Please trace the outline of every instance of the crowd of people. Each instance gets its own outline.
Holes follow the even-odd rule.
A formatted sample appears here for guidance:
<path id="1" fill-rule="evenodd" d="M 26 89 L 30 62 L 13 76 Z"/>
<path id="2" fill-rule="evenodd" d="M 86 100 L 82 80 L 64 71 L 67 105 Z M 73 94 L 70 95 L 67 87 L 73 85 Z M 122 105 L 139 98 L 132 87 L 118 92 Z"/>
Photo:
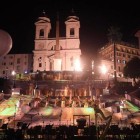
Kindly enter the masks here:
<path id="1" fill-rule="evenodd" d="M 99 139 L 106 128 L 106 124 L 100 125 L 99 124 L 96 130 L 96 126 L 93 124 L 89 126 L 75 125 L 71 126 L 73 125 L 66 126 L 68 125 L 60 125 L 56 127 L 53 127 L 53 125 L 47 125 L 43 127 L 41 125 L 33 127 L 28 128 L 30 124 L 25 123 L 21 123 L 23 124 L 16 128 L 18 129 L 7 128 L 7 126 L 2 126 L 0 130 L 0 139 L 3 140 L 26 140 L 30 139 L 35 140 L 39 139 L 44 140 L 64 140 L 62 139 L 69 140 L 78 140 L 79 138 L 85 140 L 85 139 L 90 140 L 99 140 Z M 117 125 L 110 125 L 109 129 L 108 129 L 106 134 L 104 138 L 104 140 L 136 140 L 140 139 L 140 125 L 136 125 L 133 123 L 132 122 L 131 127 L 125 127 L 121 128 Z"/>

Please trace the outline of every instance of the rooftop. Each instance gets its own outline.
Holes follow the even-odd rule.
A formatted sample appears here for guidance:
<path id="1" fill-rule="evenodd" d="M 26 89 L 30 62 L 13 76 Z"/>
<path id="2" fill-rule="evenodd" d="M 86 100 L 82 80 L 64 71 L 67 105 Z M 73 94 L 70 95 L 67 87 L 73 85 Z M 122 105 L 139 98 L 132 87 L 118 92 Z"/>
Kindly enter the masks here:
<path id="1" fill-rule="evenodd" d="M 140 47 L 136 44 L 132 44 L 127 42 L 121 41 L 120 43 L 116 43 L 116 44 L 123 45 L 129 47 L 138 49 Z M 112 44 L 114 43 L 109 43 L 100 48 L 100 50 L 103 50 L 108 47 Z"/>

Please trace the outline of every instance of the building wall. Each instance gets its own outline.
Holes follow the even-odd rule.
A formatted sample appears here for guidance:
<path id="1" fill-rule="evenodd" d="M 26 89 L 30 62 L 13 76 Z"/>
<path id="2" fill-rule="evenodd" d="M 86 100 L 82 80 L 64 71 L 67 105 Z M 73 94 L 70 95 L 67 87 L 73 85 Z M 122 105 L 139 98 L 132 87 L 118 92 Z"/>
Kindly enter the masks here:
<path id="1" fill-rule="evenodd" d="M 33 51 L 34 55 L 33 71 L 36 72 L 37 70 L 42 71 L 57 71 L 57 67 L 59 67 L 59 70 L 64 71 L 62 70 L 69 71 L 73 71 L 77 69 L 78 69 L 76 65 L 77 61 L 80 61 L 81 51 L 80 46 L 79 31 L 80 25 L 79 18 L 76 16 L 69 16 L 65 22 L 66 26 L 66 37 L 59 37 L 59 46 L 57 51 L 56 48 L 56 42 L 57 38 L 49 38 L 49 35 L 51 27 L 50 19 L 46 17 L 39 17 L 39 20 L 35 23 L 36 27 L 35 47 Z M 59 49 L 59 61 L 56 60 L 56 53 Z M 41 32 L 41 31 L 43 31 L 42 35 Z"/>
<path id="2" fill-rule="evenodd" d="M 139 52 L 138 54 L 139 50 L 138 46 L 137 46 L 123 42 L 119 43 L 121 44 L 116 44 L 116 69 L 117 77 L 119 77 L 123 78 L 123 69 L 126 63 L 127 62 L 135 56 L 140 57 Z M 114 48 L 113 44 L 110 44 L 103 47 L 99 50 L 99 54 L 101 61 L 101 63 L 106 65 L 107 66 L 109 71 L 111 71 L 111 73 L 114 73 Z"/>
<path id="3" fill-rule="evenodd" d="M 8 54 L 5 56 L 0 58 L 0 77 L 3 77 L 8 76 L 8 77 L 12 76 L 12 71 L 16 71 L 15 72 L 20 74 L 28 72 L 26 73 L 29 73 L 32 69 L 33 71 L 33 54 Z"/>

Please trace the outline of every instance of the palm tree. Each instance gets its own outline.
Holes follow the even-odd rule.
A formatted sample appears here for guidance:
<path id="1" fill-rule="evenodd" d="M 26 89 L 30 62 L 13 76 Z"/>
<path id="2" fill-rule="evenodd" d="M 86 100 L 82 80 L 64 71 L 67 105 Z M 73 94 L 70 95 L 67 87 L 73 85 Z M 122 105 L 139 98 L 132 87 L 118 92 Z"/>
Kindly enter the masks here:
<path id="1" fill-rule="evenodd" d="M 109 41 L 109 43 L 114 43 L 114 41 L 117 43 L 121 42 L 122 37 L 122 33 L 120 32 L 120 28 L 112 26 L 108 29 L 108 34 L 107 34 Z"/>
<path id="2" fill-rule="evenodd" d="M 114 46 L 114 83 L 115 85 L 117 80 L 116 77 L 116 43 L 117 43 L 121 42 L 122 36 L 121 31 L 120 33 L 120 28 L 112 26 L 108 29 L 108 34 L 107 34 L 109 41 L 110 44 L 112 44 L 113 42 Z"/>

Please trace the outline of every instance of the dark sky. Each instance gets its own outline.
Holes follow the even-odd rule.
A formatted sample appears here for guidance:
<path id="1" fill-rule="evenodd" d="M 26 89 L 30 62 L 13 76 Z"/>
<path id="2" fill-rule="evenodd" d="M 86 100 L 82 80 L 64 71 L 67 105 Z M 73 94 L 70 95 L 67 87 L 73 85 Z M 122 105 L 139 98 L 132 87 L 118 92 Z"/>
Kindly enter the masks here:
<path id="1" fill-rule="evenodd" d="M 120 28 L 123 35 L 122 41 L 123 40 L 127 42 L 137 43 L 137 38 L 134 37 L 135 32 L 139 29 L 140 25 L 140 4 L 139 0 L 128 1 L 124 0 L 89 0 L 78 0 L 80 1 L 73 0 L 69 1 L 65 0 L 53 1 L 55 0 L 46 0 L 44 4 L 38 1 L 37 5 L 36 3 L 29 4 L 20 2 L 13 4 L 5 4 L 1 5 L 0 12 L 0 29 L 7 31 L 11 35 L 13 42 L 13 46 L 11 52 L 31 52 L 34 48 L 35 31 L 35 27 L 34 23 L 35 23 L 38 17 L 44 9 L 50 19 L 52 25 L 51 36 L 55 38 L 55 33 L 56 13 L 59 12 L 60 14 L 60 36 L 65 38 L 65 23 L 64 23 L 72 8 L 74 9 L 76 15 L 79 17 L 81 26 L 80 31 L 80 45 L 82 53 L 85 58 L 86 56 L 90 57 L 95 54 L 99 48 L 105 45 L 108 41 L 107 36 L 108 30 L 110 26 L 116 26 Z"/>

